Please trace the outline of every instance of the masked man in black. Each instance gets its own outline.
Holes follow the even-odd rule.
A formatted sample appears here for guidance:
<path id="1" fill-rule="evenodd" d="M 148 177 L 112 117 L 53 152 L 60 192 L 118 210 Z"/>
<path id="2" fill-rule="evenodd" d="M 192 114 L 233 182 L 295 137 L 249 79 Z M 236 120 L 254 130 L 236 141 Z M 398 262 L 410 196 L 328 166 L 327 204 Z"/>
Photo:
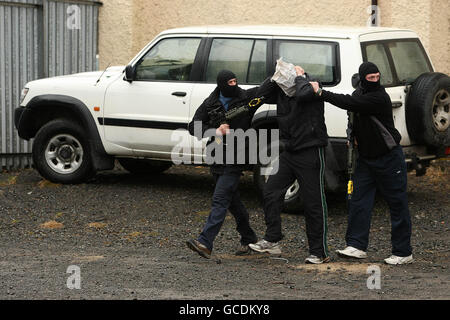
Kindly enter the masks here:
<path id="1" fill-rule="evenodd" d="M 385 90 L 380 84 L 380 73 L 376 65 L 370 62 L 365 62 L 359 67 L 360 86 L 350 95 L 337 94 L 321 89 L 315 81 L 311 83 L 317 95 L 326 101 L 340 108 L 354 112 L 353 130 L 359 155 L 354 176 L 354 192 L 349 202 L 348 215 L 348 227 L 346 235 L 347 248 L 337 251 L 340 255 L 356 258 L 366 258 L 369 236 L 370 225 L 376 190 L 382 194 L 390 209 L 392 255 L 384 261 L 389 264 L 403 264 L 413 262 L 412 249 L 410 244 L 411 232 L 411 222 L 407 199 L 407 175 L 405 159 L 400 143 L 401 137 L 400 133 L 395 129 L 392 112 L 392 104 L 389 96 Z"/>
<path id="2" fill-rule="evenodd" d="M 214 162 L 211 167 L 211 171 L 216 183 L 212 203 L 212 207 L 205 226 L 198 238 L 187 241 L 187 246 L 203 257 L 210 258 L 213 247 L 213 243 L 225 219 L 227 209 L 231 212 L 235 219 L 237 226 L 237 230 L 241 236 L 240 246 L 235 254 L 239 255 L 248 254 L 250 250 L 248 244 L 256 242 L 257 238 L 255 233 L 249 225 L 249 214 L 240 199 L 238 188 L 240 177 L 245 168 L 245 164 L 237 164 L 235 156 L 231 162 L 227 164 L 226 153 L 231 152 L 235 153 L 236 149 L 231 150 L 227 149 L 227 138 L 231 139 L 230 130 L 241 129 L 245 131 L 250 128 L 252 118 L 257 108 L 256 106 L 243 116 L 230 123 L 224 123 L 216 128 L 216 139 L 208 141 L 209 146 L 215 143 L 222 145 L 225 150 L 223 154 L 223 160 Z M 191 135 L 197 134 L 197 139 L 203 139 L 206 130 L 211 129 L 211 111 L 219 109 L 225 111 L 247 104 L 255 97 L 258 87 L 246 90 L 239 87 L 234 73 L 227 70 L 221 70 L 217 77 L 217 87 L 197 110 L 189 126 L 189 131 Z M 197 130 L 200 124 L 201 130 Z"/>
<path id="3" fill-rule="evenodd" d="M 299 183 L 304 202 L 306 230 L 309 247 L 309 255 L 304 262 L 318 264 L 330 261 L 327 244 L 327 207 L 324 189 L 325 149 L 328 139 L 324 118 L 324 105 L 322 100 L 315 96 L 309 77 L 300 66 L 295 66 L 297 76 L 295 80 L 296 91 L 293 97 L 288 97 L 277 84 L 268 79 L 260 86 L 259 93 L 265 97 L 267 103 L 277 103 L 277 119 L 280 132 L 280 141 L 284 149 L 279 156 L 278 173 L 269 176 L 263 191 L 265 220 L 267 229 L 264 238 L 257 243 L 248 245 L 253 251 L 275 254 L 281 254 L 281 247 L 279 242 L 283 237 L 281 229 L 281 212 L 286 191 L 297 179 Z"/>

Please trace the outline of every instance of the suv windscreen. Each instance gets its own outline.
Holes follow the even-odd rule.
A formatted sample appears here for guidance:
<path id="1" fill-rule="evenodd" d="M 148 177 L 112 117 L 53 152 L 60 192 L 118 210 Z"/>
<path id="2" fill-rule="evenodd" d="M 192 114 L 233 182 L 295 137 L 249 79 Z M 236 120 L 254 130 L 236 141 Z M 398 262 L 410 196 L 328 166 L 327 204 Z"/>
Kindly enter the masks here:
<path id="1" fill-rule="evenodd" d="M 201 39 L 199 38 L 169 38 L 167 39 L 163 39 L 150 49 L 142 59 L 138 62 L 136 70 L 136 80 L 148 81 L 155 80 L 188 81 L 192 67 Z"/>
<path id="2" fill-rule="evenodd" d="M 394 86 L 403 85 L 407 82 L 411 82 L 417 78 L 420 74 L 427 72 L 432 72 L 432 68 L 425 52 L 418 39 L 395 39 L 372 42 L 362 43 L 363 57 L 364 61 L 369 61 L 375 63 L 380 70 L 381 78 L 381 84 L 385 86 Z"/>
<path id="3" fill-rule="evenodd" d="M 266 77 L 267 44 L 267 40 L 251 39 L 231 39 L 217 38 L 212 40 L 211 48 L 207 64 L 206 75 L 206 82 L 212 83 L 216 82 L 217 75 L 221 70 L 226 69 L 235 73 L 239 84 L 258 84 L 264 81 Z"/>
<path id="4" fill-rule="evenodd" d="M 337 44 L 330 42 L 299 41 L 287 40 L 277 40 L 276 42 L 274 62 L 281 57 L 282 57 L 284 61 L 301 66 L 312 78 L 320 81 L 325 85 L 334 85 L 339 82 L 339 78 L 337 66 Z"/>

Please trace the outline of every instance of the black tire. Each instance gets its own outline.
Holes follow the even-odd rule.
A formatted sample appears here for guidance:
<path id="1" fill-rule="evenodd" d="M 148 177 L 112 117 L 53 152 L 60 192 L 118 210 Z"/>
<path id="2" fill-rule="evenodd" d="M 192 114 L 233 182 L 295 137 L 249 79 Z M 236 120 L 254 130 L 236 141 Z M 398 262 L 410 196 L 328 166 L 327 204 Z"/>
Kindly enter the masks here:
<path id="1" fill-rule="evenodd" d="M 55 183 L 70 184 L 75 184 L 85 182 L 95 174 L 95 170 L 92 163 L 91 153 L 91 149 L 87 139 L 81 126 L 66 119 L 57 119 L 49 122 L 40 128 L 36 135 L 33 143 L 32 154 L 33 161 L 36 168 L 43 178 Z"/>
<path id="2" fill-rule="evenodd" d="M 415 80 L 410 89 L 406 101 L 406 122 L 409 136 L 417 143 L 433 147 L 450 146 L 450 132 L 449 128 L 450 122 L 449 116 L 450 112 L 450 77 L 441 73 L 434 72 L 432 73 L 425 73 L 421 75 Z"/>
<path id="3" fill-rule="evenodd" d="M 119 162 L 123 168 L 129 172 L 134 174 L 147 175 L 158 174 L 163 172 L 171 167 L 172 163 L 168 161 L 162 161 L 143 159 L 121 158 L 120 157 Z"/>

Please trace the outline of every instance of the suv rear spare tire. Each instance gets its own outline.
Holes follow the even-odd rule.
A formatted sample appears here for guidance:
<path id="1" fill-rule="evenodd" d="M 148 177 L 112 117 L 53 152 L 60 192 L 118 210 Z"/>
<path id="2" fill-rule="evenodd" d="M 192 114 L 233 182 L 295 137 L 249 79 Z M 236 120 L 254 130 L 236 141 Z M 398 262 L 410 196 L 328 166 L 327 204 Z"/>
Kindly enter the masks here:
<path id="1" fill-rule="evenodd" d="M 406 122 L 409 135 L 413 139 L 415 143 L 425 144 L 433 147 L 446 146 L 450 146 L 450 132 L 449 128 L 450 124 L 450 77 L 442 73 L 432 72 L 434 73 L 425 73 L 421 75 L 415 80 L 410 89 L 406 102 Z"/>

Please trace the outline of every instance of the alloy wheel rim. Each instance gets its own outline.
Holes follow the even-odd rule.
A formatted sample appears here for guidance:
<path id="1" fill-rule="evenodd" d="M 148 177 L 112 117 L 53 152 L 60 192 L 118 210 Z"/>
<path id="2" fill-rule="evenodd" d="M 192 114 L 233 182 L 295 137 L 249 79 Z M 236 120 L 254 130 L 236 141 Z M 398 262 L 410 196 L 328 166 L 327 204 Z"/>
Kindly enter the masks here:
<path id="1" fill-rule="evenodd" d="M 449 127 L 450 123 L 450 97 L 449 92 L 445 89 L 440 89 L 436 94 L 433 100 L 432 113 L 432 120 L 435 127 L 438 131 L 442 132 L 446 131 Z"/>
<path id="2" fill-rule="evenodd" d="M 58 173 L 63 174 L 70 174 L 75 172 L 81 166 L 83 157 L 83 149 L 81 144 L 76 138 L 71 135 L 67 134 L 60 134 L 52 138 L 47 145 L 45 152 L 45 159 L 48 166 L 53 170 Z"/>

